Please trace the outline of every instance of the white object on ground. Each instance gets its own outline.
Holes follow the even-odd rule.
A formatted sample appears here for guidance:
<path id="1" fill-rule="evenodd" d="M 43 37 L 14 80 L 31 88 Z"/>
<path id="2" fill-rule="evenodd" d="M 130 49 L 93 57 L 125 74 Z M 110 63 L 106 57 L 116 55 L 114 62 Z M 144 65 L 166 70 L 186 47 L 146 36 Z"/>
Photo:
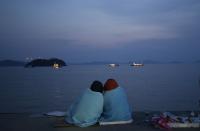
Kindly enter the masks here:
<path id="1" fill-rule="evenodd" d="M 200 123 L 168 123 L 168 125 L 172 128 L 199 128 L 200 127 Z"/>
<path id="2" fill-rule="evenodd" d="M 55 116 L 59 117 L 66 116 L 66 112 L 60 111 L 53 111 L 51 112 L 45 113 L 45 115 L 50 116 Z"/>
<path id="3" fill-rule="evenodd" d="M 125 121 L 118 121 L 104 122 L 99 122 L 99 125 L 107 125 L 120 124 L 128 124 L 133 122 L 132 118 L 131 120 Z"/>

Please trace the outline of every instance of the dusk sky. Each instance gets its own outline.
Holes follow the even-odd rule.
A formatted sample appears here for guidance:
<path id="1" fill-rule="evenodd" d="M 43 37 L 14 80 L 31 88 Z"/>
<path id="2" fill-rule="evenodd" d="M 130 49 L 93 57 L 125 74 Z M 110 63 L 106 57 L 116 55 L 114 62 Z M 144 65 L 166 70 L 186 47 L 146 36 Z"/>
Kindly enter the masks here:
<path id="1" fill-rule="evenodd" d="M 25 60 L 26 57 L 39 58 L 37 57 L 46 58 L 57 57 L 65 60 L 66 63 L 71 62 L 109 61 L 117 61 L 121 62 L 149 60 L 162 61 L 193 61 L 200 60 L 200 0 L 0 0 L 0 60 L 5 59 Z"/>

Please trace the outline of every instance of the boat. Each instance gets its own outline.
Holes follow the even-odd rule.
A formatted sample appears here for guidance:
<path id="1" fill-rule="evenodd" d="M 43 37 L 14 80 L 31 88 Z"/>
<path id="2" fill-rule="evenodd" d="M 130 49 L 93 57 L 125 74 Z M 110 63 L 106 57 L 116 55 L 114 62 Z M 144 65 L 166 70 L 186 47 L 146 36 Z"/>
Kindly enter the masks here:
<path id="1" fill-rule="evenodd" d="M 53 68 L 58 69 L 60 67 L 59 64 L 55 63 L 53 64 Z"/>
<path id="2" fill-rule="evenodd" d="M 132 66 L 144 66 L 144 64 L 140 63 L 135 63 L 135 62 L 130 65 Z"/>
<path id="3" fill-rule="evenodd" d="M 119 64 L 109 64 L 110 67 L 115 67 L 119 66 Z"/>

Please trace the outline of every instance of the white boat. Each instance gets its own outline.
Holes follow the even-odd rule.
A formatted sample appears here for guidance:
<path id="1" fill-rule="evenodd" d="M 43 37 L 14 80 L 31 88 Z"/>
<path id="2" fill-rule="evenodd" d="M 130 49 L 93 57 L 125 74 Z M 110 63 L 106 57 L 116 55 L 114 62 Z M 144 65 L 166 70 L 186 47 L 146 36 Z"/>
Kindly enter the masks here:
<path id="1" fill-rule="evenodd" d="M 109 64 L 110 67 L 114 67 L 119 66 L 119 64 Z"/>
<path id="2" fill-rule="evenodd" d="M 135 62 L 130 65 L 132 66 L 144 66 L 144 64 L 140 63 L 135 63 Z"/>

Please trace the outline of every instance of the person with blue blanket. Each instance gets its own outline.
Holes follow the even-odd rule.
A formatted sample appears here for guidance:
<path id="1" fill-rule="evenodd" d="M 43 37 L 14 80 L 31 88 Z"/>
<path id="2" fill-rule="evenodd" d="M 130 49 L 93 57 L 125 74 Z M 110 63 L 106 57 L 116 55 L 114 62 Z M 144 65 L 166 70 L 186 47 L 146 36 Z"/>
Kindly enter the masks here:
<path id="1" fill-rule="evenodd" d="M 87 127 L 95 124 L 98 122 L 103 110 L 103 87 L 102 83 L 98 81 L 94 81 L 91 86 L 90 88 L 86 89 L 84 93 L 82 95 L 76 102 L 72 104 L 67 112 L 67 116 L 66 116 L 65 120 L 67 123 L 75 125 L 81 127 Z"/>
<path id="2" fill-rule="evenodd" d="M 117 85 L 119 84 L 113 79 L 108 79 L 105 84 L 104 87 L 104 103 L 103 112 L 99 122 L 100 125 L 118 124 L 125 124 L 130 123 L 134 120 L 132 120 L 132 115 L 131 110 L 129 106 L 126 94 L 123 88 Z"/>

